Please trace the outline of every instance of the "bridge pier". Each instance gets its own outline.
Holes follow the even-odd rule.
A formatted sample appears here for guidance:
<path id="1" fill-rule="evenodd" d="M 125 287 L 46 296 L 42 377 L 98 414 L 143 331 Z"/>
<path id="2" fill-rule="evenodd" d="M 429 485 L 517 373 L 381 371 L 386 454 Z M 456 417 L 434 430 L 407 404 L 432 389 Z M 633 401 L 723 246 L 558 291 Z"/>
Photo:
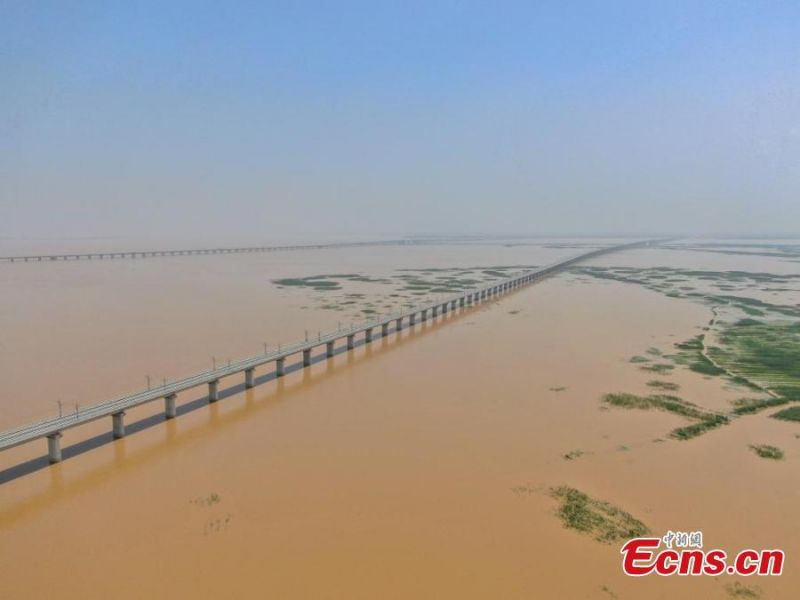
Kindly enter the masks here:
<path id="1" fill-rule="evenodd" d="M 280 377 L 284 376 L 285 372 L 285 358 L 279 358 L 275 360 L 276 366 L 275 376 Z"/>
<path id="2" fill-rule="evenodd" d="M 303 367 L 307 367 L 311 365 L 311 349 L 307 349 L 303 350 Z"/>
<path id="3" fill-rule="evenodd" d="M 403 320 L 402 317 L 397 319 L 396 320 L 395 331 L 400 331 L 402 328 L 402 324 Z"/>
<path id="4" fill-rule="evenodd" d="M 415 324 L 415 318 L 416 316 L 413 312 L 410 316 L 409 314 L 409 326 L 414 326 Z"/>
<path id="5" fill-rule="evenodd" d="M 388 332 L 389 324 L 387 323 L 383 323 L 381 327 L 381 335 L 382 337 L 386 337 L 388 336 Z"/>
<path id="6" fill-rule="evenodd" d="M 245 389 L 249 389 L 254 387 L 254 368 L 250 368 L 245 370 Z"/>
<path id="7" fill-rule="evenodd" d="M 446 302 L 441 305 L 442 313 L 442 314 L 446 314 L 448 311 L 448 303 Z"/>
<path id="8" fill-rule="evenodd" d="M 208 398 L 209 402 L 216 402 L 218 399 L 218 380 L 213 380 L 208 383 Z"/>
<path id="9" fill-rule="evenodd" d="M 123 411 L 112 414 L 112 434 L 114 439 L 119 439 L 125 436 L 125 429 L 124 420 L 125 412 Z"/>
<path id="10" fill-rule="evenodd" d="M 454 299 L 451 303 L 451 309 L 454 310 L 455 310 L 457 305 L 457 301 L 455 300 Z"/>
<path id="11" fill-rule="evenodd" d="M 164 397 L 165 403 L 165 419 L 172 419 L 177 416 L 176 407 L 176 394 L 170 394 Z"/>
<path id="12" fill-rule="evenodd" d="M 47 436 L 48 454 L 48 461 L 51 465 L 62 461 L 62 455 L 60 441 L 62 434 L 57 432 Z"/>
<path id="13" fill-rule="evenodd" d="M 438 314 L 438 306 L 434 306 L 432 309 L 432 316 L 435 318 Z"/>
<path id="14" fill-rule="evenodd" d="M 326 355 L 329 359 L 330 358 L 334 356 L 334 341 L 330 341 L 326 343 Z"/>
<path id="15" fill-rule="evenodd" d="M 426 321 L 427 319 L 427 309 L 422 309 L 420 317 L 421 321 Z"/>
<path id="16" fill-rule="evenodd" d="M 459 306 L 463 308 L 465 305 L 465 297 L 461 297 L 459 300 Z"/>
<path id="17" fill-rule="evenodd" d="M 365 331 L 365 342 L 367 343 L 371 343 L 372 341 L 372 328 L 367 328 Z"/>
<path id="18" fill-rule="evenodd" d="M 347 350 L 352 350 L 354 347 L 354 337 L 356 337 L 352 334 L 348 335 L 347 336 Z"/>

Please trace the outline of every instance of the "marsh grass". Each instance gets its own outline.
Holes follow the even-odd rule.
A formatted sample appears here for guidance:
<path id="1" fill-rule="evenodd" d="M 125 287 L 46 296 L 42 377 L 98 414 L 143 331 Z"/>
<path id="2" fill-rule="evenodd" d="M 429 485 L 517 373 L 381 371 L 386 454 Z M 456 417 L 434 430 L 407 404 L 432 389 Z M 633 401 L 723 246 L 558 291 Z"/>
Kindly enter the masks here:
<path id="1" fill-rule="evenodd" d="M 772 321 L 762 321 L 748 318 L 739 320 L 723 329 L 719 336 L 720 347 L 711 349 L 709 353 L 719 364 L 747 379 L 768 387 L 783 398 L 800 398 L 800 322 Z"/>
<path id="2" fill-rule="evenodd" d="M 750 398 L 743 398 L 733 401 L 734 407 L 733 413 L 740 416 L 745 415 L 754 414 L 768 408 L 783 405 L 789 402 L 789 400 L 782 398 L 771 398 L 760 398 L 756 399 Z"/>
<path id="3" fill-rule="evenodd" d="M 680 389 L 680 385 L 676 383 L 664 381 L 656 380 L 649 380 L 646 385 L 655 389 L 663 391 L 676 391 Z"/>
<path id="4" fill-rule="evenodd" d="M 194 498 L 188 502 L 195 505 L 209 507 L 221 502 L 221 498 L 219 494 L 212 492 L 207 496 Z"/>
<path id="5" fill-rule="evenodd" d="M 698 421 L 690 425 L 678 428 L 670 432 L 670 437 L 680 440 L 687 440 L 713 429 L 728 423 L 729 419 L 724 415 L 707 411 L 695 405 L 676 396 L 661 394 L 657 394 L 646 396 L 640 396 L 628 393 L 614 393 L 603 396 L 603 402 L 612 406 L 620 408 L 646 410 L 657 409 Z"/>
<path id="6" fill-rule="evenodd" d="M 784 454 L 782 450 L 774 446 L 762 444 L 763 445 L 750 445 L 749 448 L 762 458 L 774 460 L 781 460 L 784 458 Z"/>
<path id="7" fill-rule="evenodd" d="M 645 365 L 638 367 L 642 370 L 649 372 L 660 374 L 667 374 L 673 370 L 674 370 L 675 366 L 671 364 L 667 363 L 655 363 L 657 364 Z"/>
<path id="8" fill-rule="evenodd" d="M 800 422 L 800 406 L 795 406 L 780 411 L 770 416 L 776 419 L 788 421 L 793 421 Z"/>
<path id="9" fill-rule="evenodd" d="M 674 344 L 679 353 L 670 356 L 676 363 L 687 366 L 693 371 L 705 375 L 713 376 L 724 375 L 725 371 L 715 365 L 703 354 L 705 334 L 700 334 L 686 341 Z"/>
<path id="10" fill-rule="evenodd" d="M 636 537 L 640 537 L 649 533 L 648 527 L 630 514 L 607 502 L 592 498 L 577 489 L 567 486 L 559 486 L 550 490 L 551 496 L 560 502 L 557 513 L 565 527 L 591 536 L 596 540 L 602 543 L 612 543 Z"/>
<path id="11" fill-rule="evenodd" d="M 725 589 L 729 596 L 734 598 L 754 600 L 761 597 L 761 590 L 756 586 L 747 586 L 737 581 L 732 583 L 726 584 Z"/>
<path id="12" fill-rule="evenodd" d="M 562 455 L 562 458 L 569 461 L 574 460 L 584 455 L 586 453 L 580 449 L 576 449 L 566 453 Z"/>
<path id="13" fill-rule="evenodd" d="M 341 287 L 338 281 L 332 281 L 323 278 L 327 276 L 310 276 L 312 277 L 300 278 L 288 278 L 273 280 L 273 283 L 281 287 L 307 287 L 312 289 L 324 291 L 331 290 L 339 290 Z"/>

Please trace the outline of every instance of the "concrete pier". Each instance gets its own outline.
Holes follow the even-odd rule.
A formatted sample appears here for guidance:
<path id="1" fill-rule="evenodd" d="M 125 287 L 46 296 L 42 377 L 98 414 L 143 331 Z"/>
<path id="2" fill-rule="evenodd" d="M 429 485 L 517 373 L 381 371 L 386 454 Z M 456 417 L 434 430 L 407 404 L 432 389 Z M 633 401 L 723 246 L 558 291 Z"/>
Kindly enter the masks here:
<path id="1" fill-rule="evenodd" d="M 408 317 L 409 319 L 409 326 L 414 326 L 415 324 L 415 319 L 416 315 L 413 313 Z"/>
<path id="2" fill-rule="evenodd" d="M 448 303 L 446 302 L 441 305 L 442 314 L 446 314 L 448 311 Z"/>
<path id="3" fill-rule="evenodd" d="M 254 387 L 254 369 L 245 369 L 245 389 L 249 389 Z"/>
<path id="4" fill-rule="evenodd" d="M 426 321 L 427 319 L 427 309 L 423 309 L 420 314 L 421 321 Z"/>
<path id="5" fill-rule="evenodd" d="M 330 358 L 334 356 L 334 341 L 330 341 L 326 343 L 326 355 L 329 359 Z"/>
<path id="6" fill-rule="evenodd" d="M 208 398 L 209 402 L 215 402 L 219 399 L 218 390 L 218 386 L 219 380 L 213 380 L 208 383 Z"/>
<path id="7" fill-rule="evenodd" d="M 389 324 L 387 323 L 383 323 L 381 327 L 381 333 L 382 337 L 387 337 L 389 332 Z"/>
<path id="8" fill-rule="evenodd" d="M 369 344 L 372 340 L 372 328 L 369 328 L 365 330 L 365 342 Z"/>
<path id="9" fill-rule="evenodd" d="M 165 419 L 171 419 L 177 416 L 176 406 L 176 402 L 177 394 L 170 394 L 164 397 L 165 405 Z"/>
<path id="10" fill-rule="evenodd" d="M 303 350 L 303 367 L 307 367 L 311 365 L 311 349 L 307 349 Z"/>
<path id="11" fill-rule="evenodd" d="M 465 305 L 465 298 L 463 297 L 462 296 L 459 300 L 459 306 L 463 308 Z"/>
<path id="12" fill-rule="evenodd" d="M 401 318 L 397 318 L 396 321 L 395 329 L 396 331 L 400 331 L 402 328 L 403 319 Z"/>
<path id="13" fill-rule="evenodd" d="M 125 429 L 124 420 L 125 412 L 123 411 L 112 414 L 112 434 L 114 439 L 119 439 L 125 436 Z"/>
<path id="14" fill-rule="evenodd" d="M 51 465 L 62 461 L 62 457 L 60 439 L 63 435 L 59 432 L 56 432 L 47 436 L 48 452 L 48 460 Z"/>
<path id="15" fill-rule="evenodd" d="M 354 347 L 354 339 L 355 337 L 352 333 L 351 335 L 347 335 L 347 350 L 352 350 Z"/>
<path id="16" fill-rule="evenodd" d="M 276 377 L 280 377 L 284 376 L 285 372 L 285 358 L 279 358 L 275 360 L 276 365 L 276 369 L 275 373 Z"/>

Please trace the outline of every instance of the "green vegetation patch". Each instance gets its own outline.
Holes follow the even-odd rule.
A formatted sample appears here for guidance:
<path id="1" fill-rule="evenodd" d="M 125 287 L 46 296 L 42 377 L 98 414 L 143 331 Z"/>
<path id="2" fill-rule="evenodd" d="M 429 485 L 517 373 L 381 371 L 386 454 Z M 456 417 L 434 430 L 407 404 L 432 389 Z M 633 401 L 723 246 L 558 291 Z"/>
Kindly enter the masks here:
<path id="1" fill-rule="evenodd" d="M 574 460 L 584 455 L 586 453 L 580 449 L 576 449 L 566 453 L 562 455 L 562 458 L 569 461 Z"/>
<path id="2" fill-rule="evenodd" d="M 676 383 L 664 381 L 656 380 L 652 380 L 647 382 L 647 386 L 660 390 L 665 391 L 676 391 L 680 389 L 680 385 Z"/>
<path id="3" fill-rule="evenodd" d="M 785 409 L 771 415 L 771 417 L 776 419 L 788 421 L 793 421 L 800 422 L 800 406 L 795 406 L 790 408 Z"/>
<path id="4" fill-rule="evenodd" d="M 663 374 L 669 373 L 671 371 L 675 369 L 674 365 L 666 363 L 655 363 L 657 364 L 646 365 L 638 367 L 642 370 L 654 373 Z"/>
<path id="5" fill-rule="evenodd" d="M 309 276 L 311 277 L 299 278 L 286 278 L 274 280 L 272 281 L 277 285 L 283 287 L 306 287 L 318 290 L 335 290 L 342 289 L 338 281 L 324 279 L 325 276 Z"/>
<path id="6" fill-rule="evenodd" d="M 750 445 L 749 448 L 762 458 L 774 460 L 781 460 L 784 458 L 784 454 L 782 450 L 774 446 L 761 444 L 763 445 Z"/>
<path id="7" fill-rule="evenodd" d="M 687 426 L 675 429 L 670 433 L 670 437 L 680 440 L 687 440 L 720 426 L 727 424 L 729 420 L 727 416 L 707 411 L 676 396 L 660 394 L 645 396 L 640 396 L 628 393 L 613 393 L 604 395 L 603 400 L 606 404 L 620 408 L 645 410 L 656 409 L 679 415 L 697 422 Z"/>
<path id="8" fill-rule="evenodd" d="M 737 581 L 726 585 L 725 589 L 729 596 L 735 598 L 754 600 L 760 598 L 761 598 L 761 590 L 756 586 L 747 586 Z"/>
<path id="9" fill-rule="evenodd" d="M 748 308 L 756 311 L 777 313 L 785 316 L 796 317 L 800 317 L 800 307 L 796 306 L 775 304 L 749 297 L 726 295 L 709 296 L 708 297 L 721 303 L 731 304 L 742 309 Z"/>
<path id="10" fill-rule="evenodd" d="M 678 351 L 677 355 L 671 355 L 671 357 L 676 363 L 688 366 L 690 370 L 705 375 L 713 376 L 724 375 L 725 370 L 717 366 L 703 353 L 705 334 L 701 334 L 684 342 L 675 344 L 675 346 Z"/>
<path id="11" fill-rule="evenodd" d="M 301 277 L 276 279 L 272 282 L 281 287 L 304 287 L 316 290 L 328 291 L 329 290 L 339 290 L 343 281 L 370 283 L 390 283 L 389 279 L 376 278 L 356 273 L 332 274 L 328 275 L 324 274 Z"/>
<path id="12" fill-rule="evenodd" d="M 717 363 L 749 380 L 754 381 L 772 390 L 780 396 L 790 399 L 800 399 L 800 322 L 772 321 L 763 321 L 752 319 L 742 319 L 725 327 L 719 335 L 720 347 L 710 349 L 709 354 Z"/>
<path id="13" fill-rule="evenodd" d="M 753 414 L 765 409 L 786 404 L 789 400 L 782 398 L 777 398 L 772 397 L 768 398 L 760 398 L 756 399 L 750 398 L 742 398 L 734 401 L 734 408 L 733 413 L 737 415 L 744 415 Z"/>
<path id="14" fill-rule="evenodd" d="M 561 503 L 557 513 L 565 527 L 590 535 L 596 540 L 603 543 L 613 543 L 648 534 L 649 530 L 646 525 L 628 513 L 610 503 L 592 498 L 577 489 L 565 485 L 550 489 L 550 495 Z"/>

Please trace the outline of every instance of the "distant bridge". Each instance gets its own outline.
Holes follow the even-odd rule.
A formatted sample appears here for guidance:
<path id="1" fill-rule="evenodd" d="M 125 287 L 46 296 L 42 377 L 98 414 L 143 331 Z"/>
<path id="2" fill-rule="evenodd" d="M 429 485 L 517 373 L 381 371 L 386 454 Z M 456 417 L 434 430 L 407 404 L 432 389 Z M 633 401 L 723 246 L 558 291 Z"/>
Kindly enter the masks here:
<path id="1" fill-rule="evenodd" d="M 256 368 L 273 363 L 276 378 L 284 375 L 286 358 L 301 354 L 303 367 L 310 367 L 312 350 L 325 345 L 325 358 L 333 357 L 336 343 L 344 340 L 348 351 L 354 349 L 356 336 L 363 336 L 363 343 L 371 343 L 376 329 L 380 328 L 381 338 L 399 332 L 404 326 L 413 327 L 418 320 L 423 321 L 460 308 L 464 309 L 538 281 L 578 262 L 614 252 L 652 245 L 662 240 L 630 243 L 599 249 L 478 288 L 459 292 L 449 297 L 392 314 L 375 317 L 351 327 L 319 334 L 316 338 L 292 344 L 181 379 L 165 383 L 161 386 L 95 404 L 71 414 L 49 419 L 0 433 L 0 452 L 42 438 L 47 438 L 49 463 L 58 463 L 62 458 L 60 439 L 64 430 L 111 416 L 113 437 L 118 439 L 125 435 L 124 411 L 157 400 L 163 400 L 165 419 L 177 417 L 177 394 L 205 384 L 208 389 L 208 402 L 216 402 L 219 398 L 219 383 L 222 378 L 244 373 L 245 388 L 254 388 Z"/>
<path id="2" fill-rule="evenodd" d="M 133 251 L 112 251 L 80 253 L 0 256 L 0 262 L 31 262 L 106 259 L 129 259 L 157 257 L 197 255 L 230 254 L 308 250 L 374 246 L 417 245 L 445 243 L 447 239 L 400 239 L 353 242 L 335 242 L 319 244 L 309 244 L 266 246 L 228 247 L 192 249 L 177 249 Z"/>

